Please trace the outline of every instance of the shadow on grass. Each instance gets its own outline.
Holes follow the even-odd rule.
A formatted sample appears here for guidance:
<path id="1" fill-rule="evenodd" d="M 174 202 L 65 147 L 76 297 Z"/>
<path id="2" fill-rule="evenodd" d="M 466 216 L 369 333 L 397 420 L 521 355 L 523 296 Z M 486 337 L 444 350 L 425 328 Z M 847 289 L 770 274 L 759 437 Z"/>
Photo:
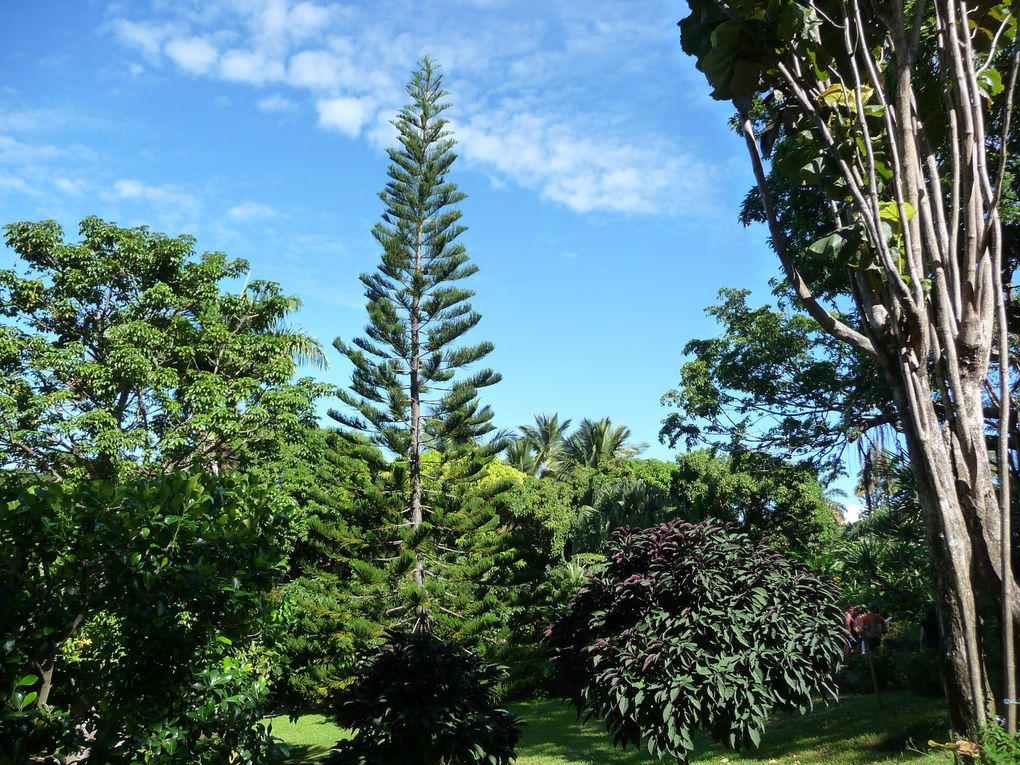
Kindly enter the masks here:
<path id="1" fill-rule="evenodd" d="M 523 718 L 525 723 L 522 739 L 518 747 L 518 761 L 522 763 L 536 762 L 541 763 L 559 760 L 574 763 L 601 763 L 609 761 L 607 755 L 611 757 L 611 762 L 629 765 L 659 762 L 634 750 L 617 750 L 613 748 L 609 737 L 600 721 L 592 720 L 586 724 L 578 719 L 572 707 L 558 700 L 542 700 L 510 705 L 509 709 Z"/>
<path id="2" fill-rule="evenodd" d="M 818 707 L 808 715 L 786 714 L 778 716 L 767 726 L 760 750 L 743 754 L 749 760 L 780 759 L 789 755 L 810 752 L 820 762 L 846 762 L 863 763 L 887 761 L 895 757 L 897 762 L 905 762 L 925 756 L 928 739 L 946 740 L 949 725 L 943 700 L 897 693 L 883 695 L 881 708 L 874 696 L 848 696 L 836 704 Z"/>
<path id="3" fill-rule="evenodd" d="M 707 734 L 697 734 L 692 762 L 713 762 L 727 758 L 732 763 L 766 763 L 770 760 L 788 762 L 795 758 L 803 765 L 815 764 L 850 765 L 884 762 L 942 762 L 944 756 L 927 754 L 927 741 L 931 738 L 945 741 L 949 724 L 942 699 L 897 693 L 883 695 L 881 709 L 873 696 L 849 696 L 830 706 L 820 705 L 806 715 L 780 713 L 767 725 L 761 748 L 734 753 L 713 742 Z M 611 762 L 632 765 L 657 761 L 634 750 L 614 750 L 601 722 L 594 720 L 585 725 L 578 720 L 572 708 L 559 701 L 533 701 L 512 706 L 527 724 L 519 749 L 520 762 L 526 765 L 551 765 L 558 762 L 595 763 Z"/>

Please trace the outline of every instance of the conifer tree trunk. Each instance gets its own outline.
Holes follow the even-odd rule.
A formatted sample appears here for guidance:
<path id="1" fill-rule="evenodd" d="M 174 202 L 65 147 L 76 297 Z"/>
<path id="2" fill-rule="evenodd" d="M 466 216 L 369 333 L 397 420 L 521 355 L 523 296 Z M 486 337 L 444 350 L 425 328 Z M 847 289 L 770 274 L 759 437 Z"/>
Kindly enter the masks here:
<path id="1" fill-rule="evenodd" d="M 410 315 L 411 354 L 410 375 L 411 439 L 409 459 L 409 467 L 411 491 L 409 512 L 412 529 L 418 530 L 423 521 L 421 451 L 421 397 L 420 374 L 421 355 L 420 342 L 420 298 L 418 294 L 413 294 Z M 415 276 L 420 279 L 422 264 L 422 223 L 417 222 L 415 257 Z M 424 583 L 424 556 L 419 552 L 416 557 L 414 576 L 415 584 L 421 587 Z M 424 143 L 427 120 L 422 119 L 422 138 Z M 419 614 L 419 621 L 425 615 Z"/>

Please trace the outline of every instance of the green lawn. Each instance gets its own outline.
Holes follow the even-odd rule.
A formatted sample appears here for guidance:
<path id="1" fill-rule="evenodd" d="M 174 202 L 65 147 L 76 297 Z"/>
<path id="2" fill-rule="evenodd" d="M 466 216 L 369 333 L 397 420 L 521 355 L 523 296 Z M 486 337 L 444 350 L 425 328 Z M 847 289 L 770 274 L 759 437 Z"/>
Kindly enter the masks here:
<path id="1" fill-rule="evenodd" d="M 872 696 L 850 696 L 829 707 L 822 706 L 805 716 L 779 716 L 769 724 L 760 750 L 739 754 L 728 752 L 705 737 L 696 738 L 697 750 L 690 762 L 707 765 L 862 765 L 869 763 L 915 763 L 919 765 L 949 764 L 953 758 L 947 754 L 926 752 L 929 738 L 945 741 L 948 723 L 942 700 L 900 693 L 885 693 L 881 710 Z M 555 701 L 532 701 L 509 706 L 527 722 L 519 750 L 518 765 L 600 765 L 607 762 L 628 765 L 656 762 L 635 752 L 614 750 L 604 730 L 597 723 L 581 724 L 570 709 Z M 295 756 L 289 762 L 304 765 L 316 764 L 343 732 L 319 716 L 306 716 L 291 724 L 283 717 L 273 719 L 273 732 L 292 745 Z"/>
<path id="2" fill-rule="evenodd" d="M 296 765 L 309 765 L 319 762 L 339 739 L 347 737 L 347 733 L 320 715 L 305 715 L 292 722 L 284 715 L 272 718 L 272 733 L 285 741 L 291 748 L 292 756 L 287 762 Z"/>

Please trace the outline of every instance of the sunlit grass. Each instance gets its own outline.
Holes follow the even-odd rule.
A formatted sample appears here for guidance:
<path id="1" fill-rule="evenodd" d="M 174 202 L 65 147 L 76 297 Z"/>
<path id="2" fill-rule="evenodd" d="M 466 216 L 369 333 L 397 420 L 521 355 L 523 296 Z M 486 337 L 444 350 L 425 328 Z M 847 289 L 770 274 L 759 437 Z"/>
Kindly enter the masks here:
<path id="1" fill-rule="evenodd" d="M 292 754 L 288 762 L 294 765 L 310 765 L 320 762 L 340 738 L 347 737 L 347 733 L 320 715 L 305 715 L 292 722 L 285 715 L 271 718 L 272 734 L 287 742 Z"/>
<path id="2" fill-rule="evenodd" d="M 702 765 L 865 765 L 872 763 L 910 763 L 918 765 L 947 764 L 953 762 L 949 754 L 928 752 L 928 739 L 947 740 L 948 723 L 943 700 L 900 693 L 883 694 L 881 709 L 873 696 L 850 696 L 831 706 L 821 705 L 808 715 L 780 715 L 769 724 L 760 749 L 741 753 L 729 752 L 702 735 L 695 738 L 697 749 L 690 762 Z M 633 765 L 657 762 L 633 750 L 614 750 L 604 729 L 597 723 L 582 724 L 563 702 L 543 700 L 512 704 L 509 708 L 527 722 L 519 749 L 518 765 L 601 765 L 606 762 Z M 273 732 L 292 745 L 295 753 L 291 763 L 309 764 L 319 762 L 343 732 L 319 716 L 304 716 L 294 724 L 281 717 L 273 720 Z"/>

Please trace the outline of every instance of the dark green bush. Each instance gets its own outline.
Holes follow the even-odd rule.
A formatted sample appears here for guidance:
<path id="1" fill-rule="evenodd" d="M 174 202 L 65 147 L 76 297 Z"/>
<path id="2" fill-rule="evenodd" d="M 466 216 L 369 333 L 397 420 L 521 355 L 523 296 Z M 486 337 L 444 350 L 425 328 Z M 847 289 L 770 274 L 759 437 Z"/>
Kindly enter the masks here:
<path id="1" fill-rule="evenodd" d="M 288 751 L 271 733 L 271 727 L 261 720 L 267 712 L 265 705 L 268 694 L 268 685 L 248 663 L 225 656 L 218 664 L 200 671 L 186 689 L 182 689 L 180 711 L 147 730 L 138 731 L 132 743 L 135 749 L 133 762 L 157 762 L 163 765 L 219 765 L 226 762 L 238 765 L 249 765 L 284 761 Z"/>
<path id="2" fill-rule="evenodd" d="M 338 765 L 417 765 L 508 765 L 515 757 L 515 748 L 520 736 L 519 718 L 497 707 L 494 690 L 503 677 L 503 668 L 490 664 L 458 646 L 422 632 L 409 633 L 389 633 L 387 643 L 360 670 L 353 684 L 338 695 L 333 717 L 339 725 L 356 730 L 354 739 L 339 742 L 328 762 Z"/>
<path id="3" fill-rule="evenodd" d="M 692 747 L 691 734 L 696 727 L 708 730 L 715 739 L 736 748 L 747 742 L 757 745 L 769 713 L 776 708 L 808 709 L 813 694 L 836 695 L 831 678 L 843 655 L 847 639 L 835 589 L 765 546 L 716 524 L 670 523 L 647 529 L 618 529 L 610 539 L 605 569 L 594 571 L 565 616 L 546 632 L 554 658 L 556 691 L 570 698 L 577 710 L 603 719 L 616 745 L 644 745 L 651 754 L 685 760 Z"/>

